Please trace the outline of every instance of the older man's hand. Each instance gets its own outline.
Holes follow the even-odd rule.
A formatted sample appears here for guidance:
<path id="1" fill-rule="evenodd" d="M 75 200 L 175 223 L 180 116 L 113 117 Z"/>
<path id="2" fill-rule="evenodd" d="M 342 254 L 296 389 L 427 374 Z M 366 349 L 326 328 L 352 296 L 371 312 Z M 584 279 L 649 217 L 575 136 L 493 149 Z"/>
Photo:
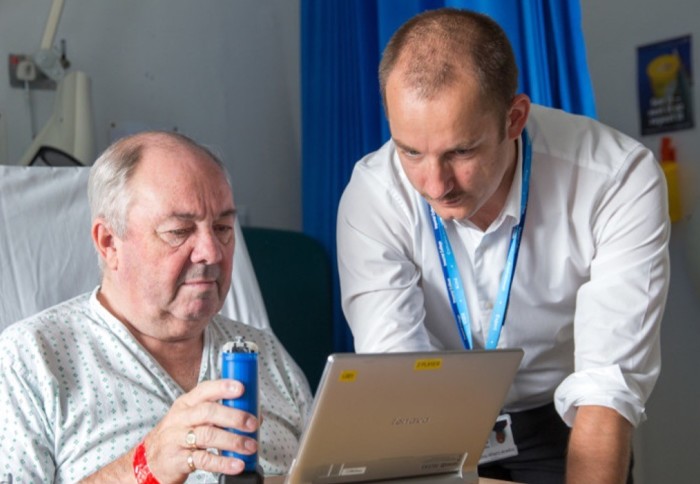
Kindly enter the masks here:
<path id="1" fill-rule="evenodd" d="M 235 451 L 241 454 L 251 454 L 257 451 L 257 442 L 253 439 L 227 431 L 225 428 L 233 428 L 246 432 L 254 432 L 258 427 L 259 421 L 249 413 L 222 405 L 219 400 L 239 398 L 245 390 L 240 382 L 229 380 L 215 380 L 201 383 L 192 390 L 178 398 L 166 415 L 152 431 L 148 433 L 144 440 L 147 462 L 152 474 L 162 483 L 177 483 L 185 481 L 190 473 L 197 469 L 218 473 L 235 474 L 241 473 L 245 465 L 241 460 L 212 453 L 208 449 Z"/>
<path id="2" fill-rule="evenodd" d="M 239 459 L 213 454 L 210 449 L 233 451 L 242 454 L 251 454 L 257 451 L 257 442 L 249 437 L 235 434 L 223 428 L 231 428 L 250 433 L 259 428 L 259 420 L 249 413 L 222 405 L 219 400 L 240 398 L 244 391 L 243 385 L 237 381 L 227 379 L 199 383 L 194 389 L 178 398 L 166 415 L 144 439 L 146 462 L 151 473 L 161 484 L 183 483 L 190 473 L 197 469 L 218 473 L 237 474 L 243 471 L 244 463 Z M 132 465 L 135 449 L 127 453 L 82 481 L 83 484 L 109 482 L 134 482 L 134 471 Z"/>

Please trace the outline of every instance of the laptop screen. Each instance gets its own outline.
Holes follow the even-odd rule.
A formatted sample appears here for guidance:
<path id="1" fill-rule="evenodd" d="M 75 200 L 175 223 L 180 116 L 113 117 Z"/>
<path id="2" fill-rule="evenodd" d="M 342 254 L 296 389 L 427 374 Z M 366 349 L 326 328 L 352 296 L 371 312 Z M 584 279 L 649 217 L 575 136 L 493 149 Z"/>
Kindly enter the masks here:
<path id="1" fill-rule="evenodd" d="M 310 420 L 302 436 L 298 454 L 290 469 L 287 483 L 339 483 L 377 481 L 388 479 L 432 477 L 425 482 L 439 482 L 438 477 L 446 482 L 476 482 L 478 462 L 524 353 L 518 349 L 488 351 L 456 351 L 368 354 L 334 354 L 329 356 L 316 396 Z"/>

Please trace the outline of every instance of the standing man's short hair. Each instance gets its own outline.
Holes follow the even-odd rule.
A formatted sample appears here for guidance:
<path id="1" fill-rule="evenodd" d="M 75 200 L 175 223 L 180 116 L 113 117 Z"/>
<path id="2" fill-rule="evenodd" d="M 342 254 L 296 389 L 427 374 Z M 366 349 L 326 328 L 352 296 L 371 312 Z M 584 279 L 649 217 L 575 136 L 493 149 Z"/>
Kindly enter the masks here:
<path id="1" fill-rule="evenodd" d="M 460 78 L 464 73 L 475 76 L 482 94 L 496 112 L 501 111 L 504 115 L 517 91 L 518 83 L 518 71 L 512 47 L 504 31 L 493 19 L 480 13 L 450 8 L 425 11 L 411 19 L 396 31 L 385 48 L 379 68 L 380 89 L 386 110 L 386 86 L 388 77 L 397 68 L 401 69 L 402 81 L 415 90 L 419 97 L 430 99 Z"/>

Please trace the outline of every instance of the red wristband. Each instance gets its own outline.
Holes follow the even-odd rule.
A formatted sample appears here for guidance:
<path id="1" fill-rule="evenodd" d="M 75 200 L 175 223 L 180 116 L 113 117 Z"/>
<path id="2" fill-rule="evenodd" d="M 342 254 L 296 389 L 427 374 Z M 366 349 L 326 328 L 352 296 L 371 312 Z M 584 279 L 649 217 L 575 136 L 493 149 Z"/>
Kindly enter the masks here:
<path id="1" fill-rule="evenodd" d="M 136 448 L 132 461 L 133 469 L 136 480 L 139 484 L 160 484 L 158 480 L 152 475 L 146 459 L 145 443 L 143 440 Z"/>

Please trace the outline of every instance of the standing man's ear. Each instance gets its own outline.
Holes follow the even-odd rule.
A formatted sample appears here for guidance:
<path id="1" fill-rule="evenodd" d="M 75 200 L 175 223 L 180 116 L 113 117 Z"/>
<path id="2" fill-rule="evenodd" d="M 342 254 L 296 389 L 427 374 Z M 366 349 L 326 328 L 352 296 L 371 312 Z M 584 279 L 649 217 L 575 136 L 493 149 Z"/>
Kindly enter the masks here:
<path id="1" fill-rule="evenodd" d="M 506 131 L 508 139 L 514 140 L 520 136 L 526 124 L 529 114 L 531 102 L 527 95 L 521 93 L 514 97 L 508 112 L 506 120 Z"/>

